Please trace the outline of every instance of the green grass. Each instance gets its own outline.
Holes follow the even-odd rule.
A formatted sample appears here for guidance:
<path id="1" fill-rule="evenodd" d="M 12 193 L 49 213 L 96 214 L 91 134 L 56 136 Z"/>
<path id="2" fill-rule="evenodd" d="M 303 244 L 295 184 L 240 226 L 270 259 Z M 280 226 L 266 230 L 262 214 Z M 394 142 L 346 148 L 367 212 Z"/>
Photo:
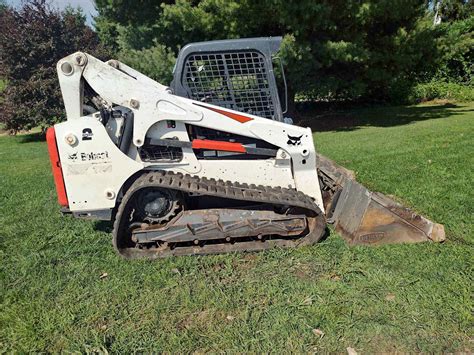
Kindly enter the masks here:
<path id="1" fill-rule="evenodd" d="M 267 352 L 344 352 L 347 346 L 362 352 L 403 351 L 422 352 L 473 352 L 473 228 L 474 104 L 365 109 L 335 114 L 351 124 L 339 131 L 328 131 L 314 134 L 318 150 L 358 173 L 359 180 L 374 189 L 394 195 L 418 211 L 446 226 L 448 240 L 443 244 L 394 245 L 379 247 L 348 247 L 335 232 L 320 244 L 295 250 L 275 250 L 264 253 L 172 258 L 154 261 L 124 261 L 115 255 L 110 242 L 110 227 L 101 223 L 76 220 L 59 215 L 45 143 L 38 140 L 35 135 L 0 138 L 0 351 L 106 351 L 113 352 L 148 351 L 189 352 L 196 351 Z M 325 336 L 316 335 L 312 329 L 320 329 Z"/>
<path id="2" fill-rule="evenodd" d="M 0 79 L 0 103 L 2 103 L 4 99 L 3 95 L 2 94 L 6 87 L 7 81 L 3 79 Z M 4 130 L 4 124 L 0 122 L 0 134 L 2 134 Z"/>

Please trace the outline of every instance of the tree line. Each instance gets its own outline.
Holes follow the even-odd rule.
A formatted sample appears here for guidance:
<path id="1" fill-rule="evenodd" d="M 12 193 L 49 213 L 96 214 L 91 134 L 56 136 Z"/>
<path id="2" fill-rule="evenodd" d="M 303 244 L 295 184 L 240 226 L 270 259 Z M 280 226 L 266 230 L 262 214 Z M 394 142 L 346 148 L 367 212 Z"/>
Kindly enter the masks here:
<path id="1" fill-rule="evenodd" d="M 297 1 L 279 0 L 181 0 L 173 1 L 95 0 L 98 15 L 94 18 L 95 31 L 85 25 L 85 18 L 80 10 L 69 9 L 61 12 L 50 8 L 45 0 L 29 0 L 19 10 L 3 5 L 0 10 L 0 21 L 3 27 L 0 37 L 0 74 L 8 83 L 1 105 L 0 120 L 8 129 L 15 130 L 48 125 L 63 118 L 54 64 L 60 58 L 77 50 L 86 51 L 101 58 L 115 57 L 164 84 L 170 84 L 175 59 L 180 48 L 190 42 L 223 39 L 265 36 L 284 36 L 279 56 L 283 59 L 289 87 L 290 102 L 296 100 L 378 103 L 408 103 L 444 96 L 469 100 L 473 100 L 474 26 L 474 6 L 472 0 L 304 0 Z"/>

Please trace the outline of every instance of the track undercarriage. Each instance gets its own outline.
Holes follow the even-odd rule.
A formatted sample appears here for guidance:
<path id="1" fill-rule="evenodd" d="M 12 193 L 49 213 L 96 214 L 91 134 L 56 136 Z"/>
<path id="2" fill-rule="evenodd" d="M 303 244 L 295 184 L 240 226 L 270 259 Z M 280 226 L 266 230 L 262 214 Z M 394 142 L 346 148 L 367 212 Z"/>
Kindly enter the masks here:
<path id="1" fill-rule="evenodd" d="M 113 234 L 114 245 L 119 254 L 127 258 L 155 258 L 176 255 L 194 255 L 244 251 L 257 251 L 277 247 L 294 247 L 316 243 L 324 235 L 326 223 L 324 215 L 309 196 L 292 189 L 258 186 L 204 178 L 161 171 L 153 171 L 142 175 L 132 184 L 124 195 L 117 211 Z"/>

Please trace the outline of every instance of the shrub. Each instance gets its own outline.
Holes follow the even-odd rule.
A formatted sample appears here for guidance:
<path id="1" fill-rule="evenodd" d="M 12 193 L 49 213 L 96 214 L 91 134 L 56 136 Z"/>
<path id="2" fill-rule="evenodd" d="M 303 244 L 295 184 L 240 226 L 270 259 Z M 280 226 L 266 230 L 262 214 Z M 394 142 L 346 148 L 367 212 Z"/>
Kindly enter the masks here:
<path id="1" fill-rule="evenodd" d="M 460 101 L 474 101 L 474 87 L 454 83 L 438 81 L 432 81 L 427 83 L 418 84 L 412 88 L 409 98 L 410 102 L 415 103 L 437 99 L 444 99 Z"/>

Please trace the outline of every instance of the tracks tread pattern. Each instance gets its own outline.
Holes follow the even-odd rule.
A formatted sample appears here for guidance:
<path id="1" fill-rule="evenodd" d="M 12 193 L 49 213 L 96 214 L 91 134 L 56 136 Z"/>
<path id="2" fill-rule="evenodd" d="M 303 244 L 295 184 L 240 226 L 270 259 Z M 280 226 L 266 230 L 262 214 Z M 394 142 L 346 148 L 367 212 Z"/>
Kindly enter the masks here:
<path id="1" fill-rule="evenodd" d="M 119 254 L 127 258 L 134 258 L 138 257 L 155 258 L 176 255 L 193 255 L 210 254 L 240 251 L 254 251 L 263 250 L 278 246 L 283 247 L 291 247 L 312 244 L 318 241 L 324 233 L 326 223 L 324 215 L 311 197 L 299 191 L 281 187 L 273 187 L 219 180 L 168 171 L 150 171 L 142 175 L 132 184 L 123 197 L 116 214 L 113 233 L 113 239 L 114 245 Z M 245 201 L 270 204 L 282 206 L 297 207 L 303 209 L 310 220 L 310 232 L 304 237 L 294 240 L 283 239 L 279 240 L 237 242 L 233 244 L 212 244 L 199 247 L 180 247 L 173 249 L 154 249 L 146 250 L 135 248 L 119 248 L 120 233 L 123 232 L 122 221 L 124 210 L 133 194 L 139 190 L 148 187 L 156 187 L 177 190 L 182 192 Z"/>

